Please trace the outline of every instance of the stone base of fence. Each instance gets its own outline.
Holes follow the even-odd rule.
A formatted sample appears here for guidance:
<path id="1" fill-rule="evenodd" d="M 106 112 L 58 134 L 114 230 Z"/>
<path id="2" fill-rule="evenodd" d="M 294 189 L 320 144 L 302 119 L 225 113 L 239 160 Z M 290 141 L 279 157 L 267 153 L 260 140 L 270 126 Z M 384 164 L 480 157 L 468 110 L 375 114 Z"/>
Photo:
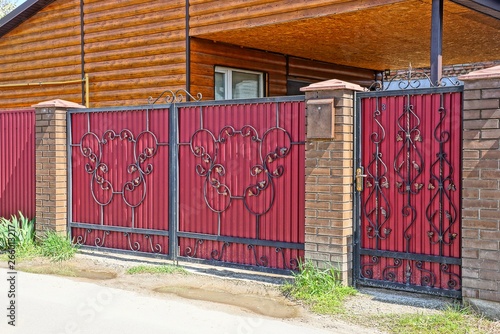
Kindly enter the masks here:
<path id="1" fill-rule="evenodd" d="M 463 145 L 463 197 L 462 224 L 462 284 L 463 298 L 486 315 L 500 320 L 500 181 L 500 66 L 470 73 L 459 78 L 465 82 L 464 89 L 464 122 Z"/>
<path id="2" fill-rule="evenodd" d="M 67 203 L 68 190 L 67 183 L 67 137 L 66 114 L 68 108 L 85 108 L 82 106 L 71 102 L 60 100 L 53 100 L 39 103 L 33 106 L 35 108 L 36 168 L 36 227 L 37 235 L 40 235 L 43 231 L 50 230 L 62 233 L 67 233 L 67 214 L 68 210 Z"/>
<path id="3" fill-rule="evenodd" d="M 311 261 L 320 268 L 328 265 L 332 265 L 340 270 L 342 280 L 344 284 L 351 284 L 352 280 L 353 246 L 353 131 L 354 101 L 354 92 L 363 90 L 360 86 L 338 80 L 329 80 L 303 88 L 306 94 L 306 159 L 306 198 L 305 209 L 306 213 L 305 228 L 305 259 Z"/>

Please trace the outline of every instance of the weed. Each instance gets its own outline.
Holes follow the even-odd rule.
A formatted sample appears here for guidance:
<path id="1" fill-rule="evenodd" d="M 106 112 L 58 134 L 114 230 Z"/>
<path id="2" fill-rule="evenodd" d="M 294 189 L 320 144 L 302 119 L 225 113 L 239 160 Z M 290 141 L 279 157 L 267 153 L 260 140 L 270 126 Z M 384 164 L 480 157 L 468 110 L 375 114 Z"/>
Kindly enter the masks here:
<path id="1" fill-rule="evenodd" d="M 4 251 L 13 246 L 16 248 L 16 251 L 21 251 L 25 248 L 31 248 L 34 240 L 35 231 L 34 228 L 34 220 L 30 220 L 19 211 L 18 216 L 14 215 L 9 219 L 0 216 L 0 251 Z"/>
<path id="2" fill-rule="evenodd" d="M 187 274 L 188 272 L 183 268 L 178 266 L 170 265 L 153 266 L 145 265 L 139 265 L 130 268 L 125 272 L 128 274 L 141 274 L 145 273 L 158 274 L 175 274 L 173 273 Z"/>
<path id="3" fill-rule="evenodd" d="M 73 257 L 76 252 L 77 252 L 77 248 L 72 244 L 70 239 L 66 236 L 64 236 L 53 231 L 47 231 L 43 237 L 41 238 L 41 242 L 39 246 L 41 255 L 50 258 L 54 262 L 59 262 L 67 260 Z"/>
<path id="4" fill-rule="evenodd" d="M 320 269 L 316 267 L 309 261 L 299 263 L 299 272 L 294 275 L 294 282 L 283 285 L 283 292 L 287 295 L 299 300 L 301 300 L 310 305 L 313 311 L 323 314 L 334 314 L 343 312 L 342 303 L 347 296 L 356 294 L 356 290 L 352 287 L 344 286 L 341 281 L 339 272 L 331 266 L 325 269 Z"/>

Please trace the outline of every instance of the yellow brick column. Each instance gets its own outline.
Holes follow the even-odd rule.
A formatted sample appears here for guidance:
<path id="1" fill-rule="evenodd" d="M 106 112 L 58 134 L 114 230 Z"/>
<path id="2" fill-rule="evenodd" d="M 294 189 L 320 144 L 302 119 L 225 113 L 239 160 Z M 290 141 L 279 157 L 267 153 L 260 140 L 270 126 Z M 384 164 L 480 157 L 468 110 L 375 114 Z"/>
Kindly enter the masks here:
<path id="1" fill-rule="evenodd" d="M 34 105 L 36 118 L 35 135 L 36 133 L 36 225 L 37 235 L 46 230 L 51 230 L 63 233 L 67 232 L 67 191 L 68 187 L 67 180 L 67 139 L 66 135 L 67 131 L 66 124 L 67 110 L 70 108 L 85 108 L 78 104 L 62 100 L 51 100 Z"/>
<path id="2" fill-rule="evenodd" d="M 352 283 L 353 243 L 353 142 L 354 92 L 364 90 L 358 85 L 338 80 L 330 80 L 310 85 L 302 89 L 306 94 L 307 117 L 306 140 L 306 183 L 305 258 L 312 261 L 316 266 L 321 267 L 331 264 L 341 270 L 343 283 L 348 284 Z"/>

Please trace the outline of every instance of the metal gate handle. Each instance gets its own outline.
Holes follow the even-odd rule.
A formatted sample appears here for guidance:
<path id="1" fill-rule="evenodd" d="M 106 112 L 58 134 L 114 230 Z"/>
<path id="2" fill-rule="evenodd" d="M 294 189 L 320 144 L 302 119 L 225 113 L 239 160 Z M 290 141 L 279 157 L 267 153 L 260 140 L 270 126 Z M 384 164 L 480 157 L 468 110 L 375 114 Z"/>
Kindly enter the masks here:
<path id="1" fill-rule="evenodd" d="M 364 183 L 363 178 L 367 177 L 368 176 L 363 174 L 364 170 L 364 167 L 361 166 L 361 167 L 356 168 L 356 173 L 355 177 L 356 189 L 358 192 L 362 192 L 364 188 Z"/>

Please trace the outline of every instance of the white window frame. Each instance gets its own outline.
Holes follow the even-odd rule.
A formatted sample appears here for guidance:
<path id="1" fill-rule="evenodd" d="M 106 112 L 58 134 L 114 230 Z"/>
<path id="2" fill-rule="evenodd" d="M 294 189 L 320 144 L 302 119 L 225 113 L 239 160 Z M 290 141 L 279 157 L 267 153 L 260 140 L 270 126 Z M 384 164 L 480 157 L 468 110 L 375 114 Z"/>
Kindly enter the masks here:
<path id="1" fill-rule="evenodd" d="M 233 71 L 242 73 L 246 73 L 258 75 L 258 81 L 259 79 L 258 85 L 259 89 L 257 98 L 261 98 L 264 97 L 264 72 L 253 71 L 235 68 L 216 66 L 215 69 L 215 73 L 219 73 L 224 74 L 224 79 L 225 77 L 224 83 L 225 87 L 224 91 L 225 93 L 224 99 L 226 100 L 233 99 L 233 93 L 232 89 L 233 83 Z M 216 99 L 217 94 L 214 93 L 214 99 Z M 214 90 L 216 89 L 215 84 L 214 80 Z"/>

